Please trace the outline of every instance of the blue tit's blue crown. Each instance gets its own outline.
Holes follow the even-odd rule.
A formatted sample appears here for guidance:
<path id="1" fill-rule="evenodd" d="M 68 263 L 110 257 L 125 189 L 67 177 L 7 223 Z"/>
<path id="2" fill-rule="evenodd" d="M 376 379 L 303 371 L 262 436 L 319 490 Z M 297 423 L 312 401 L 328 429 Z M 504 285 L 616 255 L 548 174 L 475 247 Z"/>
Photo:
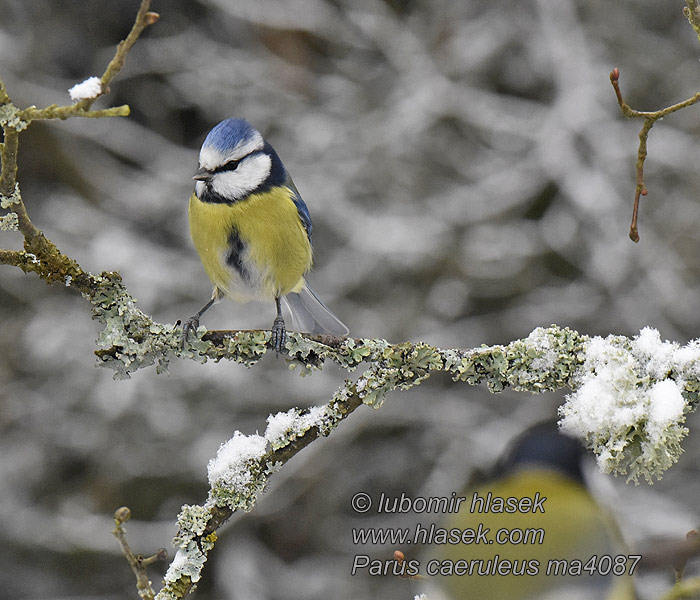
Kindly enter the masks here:
<path id="1" fill-rule="evenodd" d="M 204 141 L 203 146 L 212 146 L 224 154 L 239 145 L 244 145 L 252 141 L 260 136 L 259 132 L 252 127 L 244 118 L 229 118 L 216 125 L 209 133 Z"/>

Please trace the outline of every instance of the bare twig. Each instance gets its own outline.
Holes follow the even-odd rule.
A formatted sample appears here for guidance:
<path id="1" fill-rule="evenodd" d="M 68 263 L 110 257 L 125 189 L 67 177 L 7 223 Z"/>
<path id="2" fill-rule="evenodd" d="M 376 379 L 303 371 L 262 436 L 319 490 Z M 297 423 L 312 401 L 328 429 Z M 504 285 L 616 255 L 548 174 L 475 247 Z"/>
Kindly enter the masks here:
<path id="1" fill-rule="evenodd" d="M 159 549 L 154 555 L 147 557 L 135 554 L 131 549 L 126 539 L 126 535 L 123 524 L 129 520 L 131 515 L 130 509 L 126 507 L 121 507 L 114 514 L 115 527 L 111 533 L 118 539 L 123 553 L 137 579 L 137 588 L 139 596 L 145 600 L 153 600 L 156 596 L 147 573 L 147 567 L 155 562 L 167 559 L 167 551 L 163 548 Z"/>
<path id="2" fill-rule="evenodd" d="M 639 200 L 641 196 L 646 196 L 648 192 L 644 181 L 644 166 L 647 155 L 647 140 L 650 131 L 656 121 L 672 113 L 695 104 L 700 100 L 700 92 L 688 99 L 660 110 L 650 112 L 633 110 L 624 100 L 619 85 L 619 69 L 613 68 L 610 74 L 610 80 L 616 94 L 618 103 L 624 115 L 628 118 L 641 118 L 645 120 L 639 135 L 639 144 L 636 165 L 636 185 L 632 220 L 629 235 L 630 239 L 635 242 L 639 242 L 638 223 Z"/>
<path id="3" fill-rule="evenodd" d="M 681 577 L 688 560 L 700 556 L 700 537 L 694 529 L 687 534 L 685 539 L 671 538 L 656 539 L 646 547 L 639 550 L 642 555 L 639 567 L 645 570 L 664 570 L 673 568 Z"/>
<path id="4" fill-rule="evenodd" d="M 131 30 L 126 38 L 118 44 L 115 54 L 101 77 L 101 85 L 102 91 L 100 95 L 108 93 L 110 83 L 123 67 L 128 53 L 145 28 L 157 22 L 159 18 L 159 13 L 149 12 L 151 0 L 142 0 L 140 7 Z M 86 98 L 77 103 L 77 106 L 87 111 L 99 96 L 91 98 Z"/>
<path id="5" fill-rule="evenodd" d="M 0 118 L 5 140 L 0 146 L 0 197 L 8 203 L 2 204 L 17 216 L 17 227 L 24 237 L 24 251 L 0 250 L 0 263 L 21 267 L 25 272 L 32 271 L 49 283 L 62 282 L 84 294 L 94 294 L 100 283 L 99 279 L 84 271 L 76 261 L 66 256 L 32 223 L 17 184 L 19 136 L 34 120 L 63 119 L 74 117 L 99 118 L 129 115 L 129 106 L 121 106 L 98 110 L 89 110 L 95 100 L 109 91 L 108 85 L 123 67 L 127 54 L 144 29 L 158 20 L 158 15 L 148 11 L 152 0 L 142 0 L 135 22 L 127 38 L 119 44 L 112 59 L 101 78 L 101 91 L 98 96 L 84 99 L 72 105 L 61 106 L 53 105 L 40 109 L 30 107 L 20 110 L 13 106 L 4 84 L 0 80 L 0 106 L 4 107 Z"/>
<path id="6" fill-rule="evenodd" d="M 63 120 L 74 117 L 97 118 L 124 116 L 129 116 L 130 112 L 129 106 L 127 105 L 98 110 L 92 110 L 84 109 L 76 105 L 64 106 L 52 105 L 39 110 L 35 107 L 29 107 L 23 110 L 19 111 L 18 116 L 22 119 L 28 122 L 39 120 L 43 120 L 56 119 Z"/>

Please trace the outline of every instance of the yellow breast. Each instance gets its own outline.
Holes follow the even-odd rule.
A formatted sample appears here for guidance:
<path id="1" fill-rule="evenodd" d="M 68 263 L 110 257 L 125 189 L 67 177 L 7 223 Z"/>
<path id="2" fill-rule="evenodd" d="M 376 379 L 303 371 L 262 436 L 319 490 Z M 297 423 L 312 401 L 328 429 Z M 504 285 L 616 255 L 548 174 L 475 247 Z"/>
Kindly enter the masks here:
<path id="1" fill-rule="evenodd" d="M 190 233 L 203 265 L 212 283 L 226 295 L 238 301 L 245 301 L 253 299 L 269 299 L 302 289 L 304 274 L 311 268 L 312 258 L 311 245 L 299 217 L 289 189 L 285 187 L 277 187 L 233 204 L 201 202 L 194 193 L 190 198 L 189 207 Z M 237 260 L 232 259 L 232 250 Z"/>

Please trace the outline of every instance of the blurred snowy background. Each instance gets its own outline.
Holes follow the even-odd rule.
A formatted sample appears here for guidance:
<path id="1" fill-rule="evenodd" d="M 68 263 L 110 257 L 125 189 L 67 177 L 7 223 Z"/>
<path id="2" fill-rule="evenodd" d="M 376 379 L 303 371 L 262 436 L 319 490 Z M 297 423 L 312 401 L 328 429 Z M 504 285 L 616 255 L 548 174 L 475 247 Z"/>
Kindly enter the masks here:
<path id="1" fill-rule="evenodd" d="M 128 103 L 131 118 L 35 123 L 21 139 L 20 184 L 32 219 L 62 250 L 93 272 L 117 269 L 145 312 L 164 323 L 187 317 L 209 297 L 210 286 L 187 233 L 186 208 L 199 146 L 210 127 L 228 116 L 245 116 L 271 141 L 288 167 L 314 218 L 315 266 L 310 283 L 357 336 L 426 341 L 447 348 L 506 342 L 552 322 L 591 334 L 634 334 L 647 324 L 682 344 L 700 333 L 698 107 L 668 117 L 652 130 L 638 246 L 628 240 L 638 123 L 623 120 L 607 75 L 619 66 L 623 93 L 633 108 L 654 109 L 687 98 L 700 88 L 700 44 L 681 12 L 684 3 L 647 0 L 257 0 L 155 1 L 152 7 L 162 18 L 137 44 L 102 107 Z M 251 370 L 232 364 L 174 363 L 168 377 L 147 370 L 116 383 L 93 357 L 97 329 L 82 298 L 9 267 L 0 267 L 0 585 L 6 597 L 48 599 L 137 598 L 133 578 L 110 533 L 113 510 L 127 504 L 134 515 L 126 530 L 136 551 L 148 553 L 170 545 L 179 506 L 205 499 L 207 462 L 234 431 L 263 432 L 268 413 L 326 402 L 344 376 L 332 367 L 303 380 L 271 355 Z M 331 436 L 308 447 L 279 473 L 252 513 L 236 516 L 221 534 L 197 596 L 203 599 L 412 598 L 418 588 L 402 579 L 349 576 L 354 553 L 390 559 L 393 548 L 353 547 L 350 532 L 353 525 L 391 526 L 415 522 L 415 515 L 360 517 L 349 506 L 354 492 L 444 496 L 460 490 L 474 469 L 489 467 L 509 440 L 529 424 L 554 415 L 563 395 L 490 394 L 442 378 L 389 398 L 382 410 L 360 409 Z M 102 71 L 133 22 L 138 1 L 0 0 L 0 74 L 17 106 L 65 104 L 70 86 Z M 658 535 L 682 536 L 699 521 L 698 415 L 691 415 L 685 456 L 657 485 L 627 486 L 619 479 L 602 483 L 631 541 Z M 211 310 L 202 321 L 208 328 L 269 327 L 274 306 L 224 303 Z M 655 598 L 672 582 L 670 574 L 641 582 L 645 598 Z M 1 233 L 0 247 L 20 248 L 19 235 Z"/>

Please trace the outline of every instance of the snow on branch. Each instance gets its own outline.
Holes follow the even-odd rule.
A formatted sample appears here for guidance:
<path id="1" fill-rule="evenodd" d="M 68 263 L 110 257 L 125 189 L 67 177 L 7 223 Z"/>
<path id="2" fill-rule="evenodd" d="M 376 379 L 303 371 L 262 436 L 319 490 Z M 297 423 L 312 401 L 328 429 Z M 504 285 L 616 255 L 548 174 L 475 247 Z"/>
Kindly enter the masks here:
<path id="1" fill-rule="evenodd" d="M 647 327 L 632 339 L 621 336 L 587 337 L 567 328 L 552 327 L 535 329 L 528 337 L 503 346 L 483 347 L 471 350 L 443 350 L 422 343 L 391 345 L 383 340 L 347 339 L 334 348 L 291 335 L 289 363 L 308 367 L 306 360 L 311 353 L 318 368 L 318 360 L 331 359 L 353 371 L 362 361 L 370 365 L 354 382 L 346 381 L 326 405 L 271 415 L 264 435 L 245 435 L 238 431 L 224 444 L 209 465 L 210 493 L 205 505 L 184 506 L 178 520 L 180 530 L 174 541 L 179 550 L 167 573 L 164 587 L 156 597 L 162 600 L 179 598 L 199 580 L 201 571 L 216 540 L 215 532 L 236 510 L 250 510 L 271 476 L 292 456 L 318 437 L 328 435 L 340 422 L 363 403 L 380 407 L 388 391 L 416 386 L 434 371 L 448 371 L 455 380 L 473 384 L 485 383 L 493 393 L 509 387 L 533 393 L 568 388 L 572 390 L 560 410 L 563 428 L 588 442 L 598 456 L 598 462 L 605 472 L 625 473 L 635 482 L 641 477 L 651 482 L 676 461 L 681 451 L 680 442 L 688 431 L 683 425 L 686 413 L 694 408 L 700 386 L 700 340 L 683 346 L 661 340 L 658 331 Z M 228 343 L 235 359 L 246 353 L 241 348 L 250 343 L 233 332 Z"/>
<path id="2" fill-rule="evenodd" d="M 507 388 L 533 393 L 566 389 L 571 391 L 560 411 L 563 428 L 587 442 L 596 454 L 602 471 L 653 481 L 678 460 L 687 430 L 683 425 L 687 413 L 695 407 L 700 389 L 700 340 L 683 345 L 661 340 L 658 331 L 647 327 L 632 339 L 623 336 L 591 337 L 554 325 L 548 328 L 537 328 L 527 337 L 507 344 L 469 349 L 441 349 L 426 343 L 391 344 L 383 339 L 342 339 L 329 336 L 313 336 L 290 332 L 286 357 L 292 370 L 296 368 L 305 376 L 330 361 L 351 373 L 364 364 L 366 369 L 353 384 L 353 393 L 365 404 L 380 407 L 389 391 L 413 388 L 435 372 L 447 372 L 457 381 L 475 385 L 484 384 L 494 394 Z M 158 324 L 139 310 L 119 279 L 104 277 L 99 287 L 86 296 L 92 304 L 94 317 L 104 325 L 97 342 L 107 348 L 96 352 L 102 365 L 115 370 L 115 378 L 125 378 L 138 369 L 156 364 L 160 373 L 174 360 L 185 358 L 201 361 L 226 359 L 252 366 L 268 351 L 270 331 L 207 332 L 201 326 L 196 340 L 181 348 L 181 327 L 177 324 Z M 281 433 L 267 440 L 272 443 L 286 431 L 278 417 L 269 424 Z M 347 392 L 347 381 L 336 393 Z"/>

